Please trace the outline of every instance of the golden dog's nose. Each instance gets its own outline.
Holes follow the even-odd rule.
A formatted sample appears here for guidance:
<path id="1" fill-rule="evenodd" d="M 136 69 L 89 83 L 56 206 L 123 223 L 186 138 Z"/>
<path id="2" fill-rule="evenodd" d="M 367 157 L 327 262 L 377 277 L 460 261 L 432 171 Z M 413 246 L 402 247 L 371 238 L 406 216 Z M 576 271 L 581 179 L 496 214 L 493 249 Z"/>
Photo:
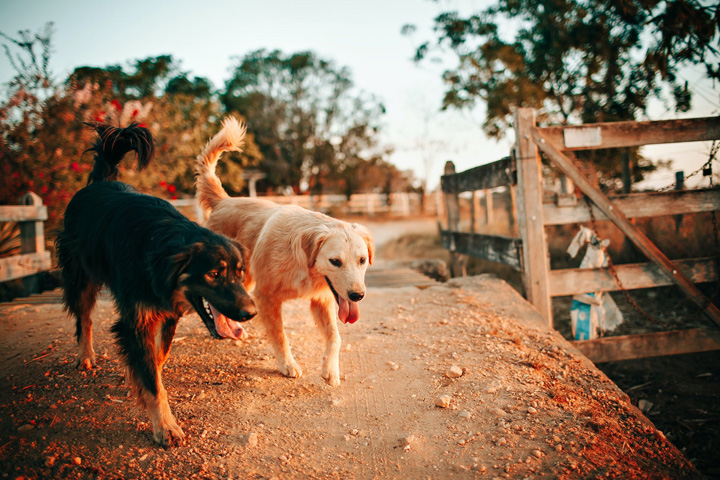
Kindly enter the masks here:
<path id="1" fill-rule="evenodd" d="M 354 302 L 358 302 L 364 298 L 364 293 L 356 292 L 348 292 L 349 299 Z"/>

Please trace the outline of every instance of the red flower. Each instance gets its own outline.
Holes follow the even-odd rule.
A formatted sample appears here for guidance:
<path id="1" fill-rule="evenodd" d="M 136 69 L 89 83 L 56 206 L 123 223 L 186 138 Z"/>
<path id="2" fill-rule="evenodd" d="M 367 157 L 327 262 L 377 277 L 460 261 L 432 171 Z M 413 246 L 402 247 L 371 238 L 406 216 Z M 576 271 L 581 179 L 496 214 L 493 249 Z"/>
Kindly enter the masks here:
<path id="1" fill-rule="evenodd" d="M 134 109 L 131 116 L 134 118 L 135 117 L 139 114 L 139 110 L 138 109 Z"/>
<path id="2" fill-rule="evenodd" d="M 176 192 L 176 188 L 173 184 L 169 184 L 167 188 L 170 193 L 174 193 Z"/>
<path id="3" fill-rule="evenodd" d="M 160 181 L 159 184 L 159 186 L 164 188 L 165 186 L 166 188 L 167 183 L 164 181 Z"/>
<path id="4" fill-rule="evenodd" d="M 78 172 L 80 171 L 79 164 L 76 162 L 72 162 L 70 166 L 70 167 L 74 172 Z"/>
<path id="5" fill-rule="evenodd" d="M 111 103 L 114 108 L 118 111 L 119 111 L 122 109 L 122 105 L 120 103 L 117 99 L 113 99 Z"/>
<path id="6" fill-rule="evenodd" d="M 94 120 L 98 122 L 103 122 L 105 118 L 106 113 L 103 109 L 99 111 L 94 114 L 93 119 Z"/>

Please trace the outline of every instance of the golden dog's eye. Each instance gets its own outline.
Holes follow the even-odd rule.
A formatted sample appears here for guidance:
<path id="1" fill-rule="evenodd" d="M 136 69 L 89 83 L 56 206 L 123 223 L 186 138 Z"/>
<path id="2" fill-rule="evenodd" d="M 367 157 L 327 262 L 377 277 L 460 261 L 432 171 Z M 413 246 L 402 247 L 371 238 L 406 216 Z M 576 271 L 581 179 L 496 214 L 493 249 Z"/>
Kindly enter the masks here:
<path id="1" fill-rule="evenodd" d="M 365 257 L 361 257 L 359 261 L 360 264 L 363 265 L 365 264 L 366 260 L 366 258 Z"/>
<path id="2" fill-rule="evenodd" d="M 333 266 L 338 267 L 338 268 L 342 266 L 342 261 L 338 259 L 330 259 L 329 261 Z"/>

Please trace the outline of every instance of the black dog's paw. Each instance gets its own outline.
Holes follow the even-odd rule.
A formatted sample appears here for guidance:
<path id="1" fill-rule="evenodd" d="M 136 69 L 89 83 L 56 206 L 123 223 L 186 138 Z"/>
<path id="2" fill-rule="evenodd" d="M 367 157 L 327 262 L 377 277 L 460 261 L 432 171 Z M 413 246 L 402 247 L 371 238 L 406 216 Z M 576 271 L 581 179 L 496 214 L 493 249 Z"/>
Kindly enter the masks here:
<path id="1" fill-rule="evenodd" d="M 178 443 L 186 437 L 182 429 L 173 420 L 164 425 L 160 425 L 153 431 L 153 438 L 156 443 L 163 447 L 167 447 L 174 443 Z"/>

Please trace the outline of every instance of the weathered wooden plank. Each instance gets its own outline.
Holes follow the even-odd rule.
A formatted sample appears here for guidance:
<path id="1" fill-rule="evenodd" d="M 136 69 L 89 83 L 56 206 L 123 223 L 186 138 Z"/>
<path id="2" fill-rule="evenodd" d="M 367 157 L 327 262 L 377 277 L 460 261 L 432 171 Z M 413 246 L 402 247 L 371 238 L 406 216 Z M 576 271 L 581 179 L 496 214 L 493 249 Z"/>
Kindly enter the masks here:
<path id="1" fill-rule="evenodd" d="M 720 189 L 703 189 L 701 190 L 672 191 L 653 193 L 643 193 L 612 197 L 608 199 L 629 218 L 637 218 L 696 213 L 714 211 L 720 211 Z M 553 204 L 543 204 L 543 218 L 545 225 L 555 225 L 575 223 L 590 221 L 590 214 L 586 202 L 582 201 L 575 206 L 559 207 Z M 608 220 L 607 216 L 594 205 L 593 210 L 596 220 Z"/>
<path id="2" fill-rule="evenodd" d="M 25 254 L 45 251 L 45 246 L 44 223 L 41 221 L 27 221 L 19 223 L 20 237 L 20 253 Z M 39 277 L 34 275 L 24 275 L 22 279 L 24 294 L 38 293 L 41 289 Z M 43 203 L 42 198 L 33 192 L 28 192 L 19 199 L 19 204 L 25 206 L 42 207 Z"/>
<path id="3" fill-rule="evenodd" d="M 448 230 L 453 231 L 460 231 L 460 216 L 459 197 L 457 192 L 451 193 L 444 192 L 446 210 L 447 214 Z M 456 249 L 448 247 L 450 251 L 450 260 L 448 266 L 452 277 L 462 277 L 466 275 L 466 261 Z M 455 167 L 453 161 L 447 161 L 444 167 L 445 176 L 451 176 L 455 174 Z"/>
<path id="4" fill-rule="evenodd" d="M 554 297 L 559 296 L 573 295 L 599 291 L 615 291 L 620 290 L 615 280 L 606 268 L 596 269 L 559 269 L 550 271 L 550 295 Z M 624 288 L 629 290 L 634 289 L 671 285 L 673 283 L 663 271 L 654 263 L 638 263 L 634 264 L 615 265 L 615 270 Z M 714 282 L 718 280 L 717 275 L 717 269 L 714 256 L 706 258 L 673 260 L 673 264 L 681 271 L 694 283 Z"/>
<path id="5" fill-rule="evenodd" d="M 51 260 L 51 256 L 49 250 L 40 252 L 30 253 L 0 258 L 0 282 L 21 278 L 48 270 L 52 267 Z"/>
<path id="6" fill-rule="evenodd" d="M 446 174 L 441 177 L 441 188 L 444 193 L 460 193 L 477 190 L 483 190 L 503 186 L 515 185 L 516 181 L 516 174 L 514 164 L 510 157 L 505 157 L 494 162 L 478 166 L 458 173 L 450 174 Z"/>
<path id="7" fill-rule="evenodd" d="M 650 357 L 702 352 L 720 349 L 720 345 L 711 338 L 701 329 L 689 329 L 664 332 L 608 337 L 592 340 L 570 342 L 594 363 L 600 363 Z"/>
<path id="8" fill-rule="evenodd" d="M 20 205 L 16 206 L 6 205 L 2 205 L 0 208 L 0 222 L 14 222 L 37 221 L 46 221 L 48 217 L 47 212 L 47 206 Z"/>
<path id="9" fill-rule="evenodd" d="M 442 246 L 453 251 L 479 258 L 508 265 L 522 272 L 522 266 L 520 250 L 521 243 L 519 239 L 503 236 L 441 230 L 440 234 Z"/>
<path id="10" fill-rule="evenodd" d="M 527 299 L 552 327 L 552 312 L 548 278 L 549 265 L 546 239 L 542 214 L 542 185 L 541 162 L 537 147 L 531 136 L 531 132 L 535 127 L 536 123 L 534 110 L 527 108 L 516 109 L 514 120 L 514 125 L 516 142 L 515 153 L 518 183 L 517 194 L 517 213 L 518 227 L 522 242 L 523 278 Z"/>
<path id="11" fill-rule="evenodd" d="M 628 147 L 656 144 L 676 143 L 715 140 L 720 139 L 720 117 L 713 117 L 659 121 L 631 122 L 613 122 L 593 124 L 587 124 L 580 126 L 557 126 L 541 128 L 542 136 L 556 145 L 562 150 L 581 150 Z"/>
<path id="12" fill-rule="evenodd" d="M 532 139 L 538 146 L 554 163 L 564 173 L 573 180 L 580 190 L 592 200 L 598 207 L 642 252 L 649 259 L 658 265 L 661 269 L 716 325 L 720 327 L 720 309 L 707 298 L 657 247 L 647 236 L 628 220 L 621 210 L 614 206 L 607 197 L 584 177 L 570 159 L 562 153 L 558 145 L 544 137 L 538 128 L 532 128 L 531 133 Z"/>

